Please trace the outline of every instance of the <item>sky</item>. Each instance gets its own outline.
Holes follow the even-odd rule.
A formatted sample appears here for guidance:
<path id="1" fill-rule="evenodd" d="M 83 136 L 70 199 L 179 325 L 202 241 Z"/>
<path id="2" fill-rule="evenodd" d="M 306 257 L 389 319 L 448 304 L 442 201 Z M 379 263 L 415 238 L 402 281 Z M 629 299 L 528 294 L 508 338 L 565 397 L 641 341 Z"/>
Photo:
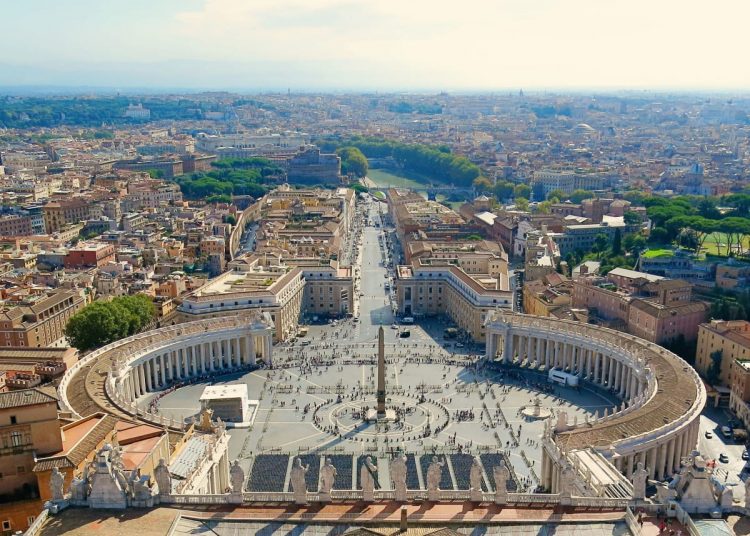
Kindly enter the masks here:
<path id="1" fill-rule="evenodd" d="M 628 89 L 749 89 L 750 83 L 748 21 L 750 17 L 750 0 L 415 0 L 69 0 L 0 0 L 0 86 L 69 86 L 254 90 L 462 90 L 623 88 Z"/>

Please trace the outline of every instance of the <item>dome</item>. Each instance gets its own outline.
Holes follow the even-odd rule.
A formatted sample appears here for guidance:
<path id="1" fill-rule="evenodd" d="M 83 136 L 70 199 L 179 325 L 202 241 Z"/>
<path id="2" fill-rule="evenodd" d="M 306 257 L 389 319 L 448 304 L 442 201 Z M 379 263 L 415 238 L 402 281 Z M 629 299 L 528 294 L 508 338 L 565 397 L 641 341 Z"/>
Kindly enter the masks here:
<path id="1" fill-rule="evenodd" d="M 585 123 L 578 123 L 573 129 L 574 131 L 579 132 L 595 132 L 595 129 L 589 125 Z"/>

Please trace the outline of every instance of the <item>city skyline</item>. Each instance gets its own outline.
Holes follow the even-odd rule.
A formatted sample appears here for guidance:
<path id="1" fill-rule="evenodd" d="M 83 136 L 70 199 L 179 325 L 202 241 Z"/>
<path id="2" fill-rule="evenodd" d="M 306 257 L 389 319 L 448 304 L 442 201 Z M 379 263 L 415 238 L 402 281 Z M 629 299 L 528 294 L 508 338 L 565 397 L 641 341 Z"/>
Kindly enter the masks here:
<path id="1" fill-rule="evenodd" d="M 394 1 L 300 0 L 245 2 L 240 0 L 138 1 L 119 6 L 83 0 L 66 3 L 64 11 L 48 0 L 35 0 L 30 3 L 4 5 L 5 35 L 0 87 L 35 86 L 115 88 L 270 90 L 427 90 L 582 89 L 740 90 L 750 88 L 750 72 L 735 68 L 734 53 L 744 47 L 741 23 L 750 13 L 750 6 L 734 1 L 720 1 L 707 11 L 702 3 L 659 2 L 602 3 L 585 0 L 567 2 L 471 1 L 460 5 L 418 1 L 402 5 Z"/>

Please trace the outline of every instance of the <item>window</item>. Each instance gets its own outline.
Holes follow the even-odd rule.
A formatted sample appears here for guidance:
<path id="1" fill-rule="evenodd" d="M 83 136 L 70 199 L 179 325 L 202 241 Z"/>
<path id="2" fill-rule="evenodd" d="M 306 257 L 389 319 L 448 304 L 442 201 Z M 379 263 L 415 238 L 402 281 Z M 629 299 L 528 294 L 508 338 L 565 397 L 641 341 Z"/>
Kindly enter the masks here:
<path id="1" fill-rule="evenodd" d="M 10 418 L 10 424 L 13 425 L 17 424 L 17 419 L 15 415 L 11 415 Z"/>
<path id="2" fill-rule="evenodd" d="M 11 441 L 11 445 L 12 447 L 16 447 L 21 446 L 22 442 L 22 436 L 20 432 L 18 431 L 13 431 L 10 435 Z"/>
<path id="3" fill-rule="evenodd" d="M 25 472 L 25 467 L 23 466 L 17 466 L 17 473 L 20 474 L 24 474 Z"/>
<path id="4" fill-rule="evenodd" d="M 3 520 L 2 523 L 2 530 L 5 531 L 10 531 L 11 529 L 11 524 L 10 520 Z"/>

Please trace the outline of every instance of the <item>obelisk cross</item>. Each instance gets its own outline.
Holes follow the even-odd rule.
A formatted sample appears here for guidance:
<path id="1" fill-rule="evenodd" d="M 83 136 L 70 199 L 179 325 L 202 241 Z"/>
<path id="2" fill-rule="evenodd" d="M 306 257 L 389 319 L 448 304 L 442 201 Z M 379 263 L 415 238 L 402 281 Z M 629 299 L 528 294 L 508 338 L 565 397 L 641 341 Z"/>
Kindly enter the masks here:
<path id="1" fill-rule="evenodd" d="M 384 346 L 384 331 L 382 326 L 380 326 L 378 334 L 378 372 L 377 395 L 377 414 L 378 418 L 382 418 L 386 416 L 385 403 L 385 369 Z"/>

